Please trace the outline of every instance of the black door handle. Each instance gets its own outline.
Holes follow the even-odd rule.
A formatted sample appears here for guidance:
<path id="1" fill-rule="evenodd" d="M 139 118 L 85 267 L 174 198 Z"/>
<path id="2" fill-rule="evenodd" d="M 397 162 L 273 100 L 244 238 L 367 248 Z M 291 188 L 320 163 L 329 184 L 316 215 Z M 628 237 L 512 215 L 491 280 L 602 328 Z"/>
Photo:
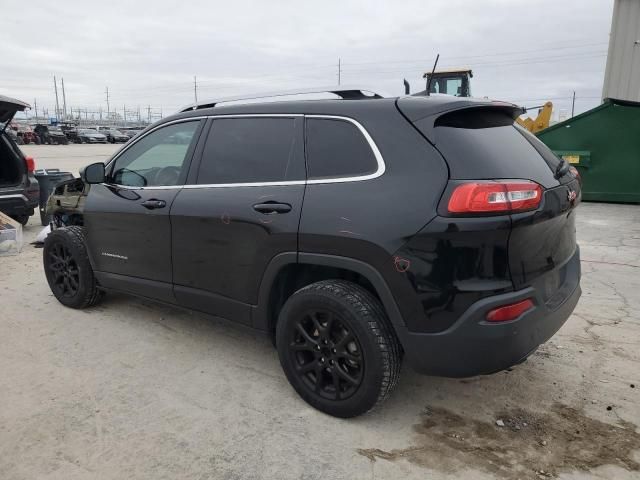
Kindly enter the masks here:
<path id="1" fill-rule="evenodd" d="M 150 210 L 155 209 L 163 208 L 166 206 L 166 202 L 163 200 L 154 199 L 150 199 L 141 203 L 142 206 Z"/>
<path id="2" fill-rule="evenodd" d="M 281 203 L 271 201 L 267 202 L 253 205 L 254 210 L 261 213 L 266 214 L 272 214 L 285 213 L 290 212 L 292 208 L 290 204 L 285 203 Z"/>

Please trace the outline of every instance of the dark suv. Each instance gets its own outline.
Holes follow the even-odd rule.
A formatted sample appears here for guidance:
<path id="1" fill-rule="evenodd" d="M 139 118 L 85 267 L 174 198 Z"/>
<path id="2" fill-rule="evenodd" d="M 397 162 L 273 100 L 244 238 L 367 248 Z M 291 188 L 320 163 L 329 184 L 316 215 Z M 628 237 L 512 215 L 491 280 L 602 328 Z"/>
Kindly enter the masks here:
<path id="1" fill-rule="evenodd" d="M 12 217 L 23 225 L 27 223 L 34 210 L 38 206 L 40 190 L 38 183 L 34 176 L 35 164 L 33 158 L 24 156 L 13 137 L 8 133 L 9 125 L 16 112 L 25 110 L 29 105 L 18 100 L 0 95 L 0 211 Z"/>
<path id="2" fill-rule="evenodd" d="M 521 109 L 509 103 L 449 96 L 384 98 L 355 90 L 335 91 L 342 99 L 225 105 L 219 100 L 189 108 L 148 128 L 105 164 L 91 164 L 81 175 L 90 186 L 83 212 L 83 224 L 54 230 L 45 241 L 44 264 L 47 279 L 56 297 L 65 305 L 79 309 L 94 304 L 105 290 L 120 291 L 224 317 L 273 335 L 282 367 L 295 390 L 311 405 L 334 416 L 349 417 L 364 413 L 388 396 L 397 382 L 402 359 L 422 373 L 454 377 L 493 373 L 523 361 L 564 324 L 580 297 L 580 261 L 575 236 L 575 209 L 581 198 L 578 174 L 533 136 L 513 124 Z"/>

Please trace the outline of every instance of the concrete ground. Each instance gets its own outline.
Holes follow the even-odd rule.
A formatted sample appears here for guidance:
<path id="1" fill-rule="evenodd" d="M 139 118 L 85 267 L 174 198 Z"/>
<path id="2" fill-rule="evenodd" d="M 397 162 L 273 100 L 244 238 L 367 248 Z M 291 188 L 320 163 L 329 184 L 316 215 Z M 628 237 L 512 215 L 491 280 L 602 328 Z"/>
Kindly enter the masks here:
<path id="1" fill-rule="evenodd" d="M 583 203 L 578 210 L 578 235 L 583 257 L 582 298 L 567 324 L 525 363 L 496 375 L 459 380 L 420 376 L 404 368 L 397 391 L 379 410 L 352 420 L 338 420 L 309 408 L 291 389 L 281 371 L 276 353 L 267 339 L 205 316 L 189 313 L 123 296 L 109 295 L 101 305 L 85 311 L 68 310 L 53 299 L 42 272 L 41 251 L 27 244 L 18 256 L 0 257 L 0 479 L 260 479 L 335 479 L 584 478 L 640 479 L 640 206 Z M 78 170 L 82 164 L 105 159 L 113 146 L 27 146 L 39 166 Z M 24 232 L 30 242 L 40 229 L 34 216 Z"/>

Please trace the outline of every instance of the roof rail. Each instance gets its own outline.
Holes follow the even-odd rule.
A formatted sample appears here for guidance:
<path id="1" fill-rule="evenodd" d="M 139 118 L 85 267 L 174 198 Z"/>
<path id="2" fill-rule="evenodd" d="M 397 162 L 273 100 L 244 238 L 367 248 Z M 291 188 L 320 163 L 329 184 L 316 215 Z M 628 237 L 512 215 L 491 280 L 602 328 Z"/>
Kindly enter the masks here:
<path id="1" fill-rule="evenodd" d="M 332 93 L 344 99 L 360 99 L 383 98 L 383 96 L 370 89 L 356 86 L 336 86 L 334 87 L 319 87 L 301 90 L 296 90 L 272 92 L 233 96 L 207 100 L 183 107 L 178 111 L 183 112 L 206 108 L 211 108 L 221 103 L 224 103 L 245 100 L 253 100 L 265 98 L 272 98 L 305 94 L 324 93 Z"/>

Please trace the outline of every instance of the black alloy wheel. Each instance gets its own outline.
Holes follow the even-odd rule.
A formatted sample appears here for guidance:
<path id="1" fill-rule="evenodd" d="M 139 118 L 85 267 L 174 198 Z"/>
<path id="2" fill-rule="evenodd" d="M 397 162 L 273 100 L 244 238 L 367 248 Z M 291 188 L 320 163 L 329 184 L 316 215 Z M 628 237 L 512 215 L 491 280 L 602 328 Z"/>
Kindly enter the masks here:
<path id="1" fill-rule="evenodd" d="M 365 366 L 358 340 L 352 331 L 346 327 L 339 315 L 328 310 L 311 309 L 304 316 L 295 322 L 295 327 L 292 331 L 288 348 L 289 353 L 299 375 L 308 388 L 320 396 L 330 400 L 340 400 L 349 398 L 359 387 L 362 381 Z"/>
<path id="2" fill-rule="evenodd" d="M 51 287 L 58 296 L 70 298 L 78 294 L 80 278 L 78 265 L 67 246 L 61 242 L 55 242 L 47 252 L 48 260 L 48 268 L 51 273 L 53 280 Z"/>
<path id="3" fill-rule="evenodd" d="M 53 230 L 45 239 L 43 250 L 43 261 L 46 278 L 52 292 L 58 301 L 64 305 L 73 308 L 85 308 L 93 305 L 101 299 L 103 293 L 98 287 L 88 256 L 86 248 L 83 228 L 78 226 L 70 226 Z"/>
<path id="4" fill-rule="evenodd" d="M 291 385 L 304 400 L 318 410 L 337 417 L 346 418 L 353 417 L 367 412 L 386 399 L 396 385 L 400 370 L 402 355 L 400 345 L 383 307 L 373 294 L 358 284 L 339 279 L 327 279 L 303 287 L 289 297 L 280 311 L 277 322 L 275 339 L 281 365 Z"/>

